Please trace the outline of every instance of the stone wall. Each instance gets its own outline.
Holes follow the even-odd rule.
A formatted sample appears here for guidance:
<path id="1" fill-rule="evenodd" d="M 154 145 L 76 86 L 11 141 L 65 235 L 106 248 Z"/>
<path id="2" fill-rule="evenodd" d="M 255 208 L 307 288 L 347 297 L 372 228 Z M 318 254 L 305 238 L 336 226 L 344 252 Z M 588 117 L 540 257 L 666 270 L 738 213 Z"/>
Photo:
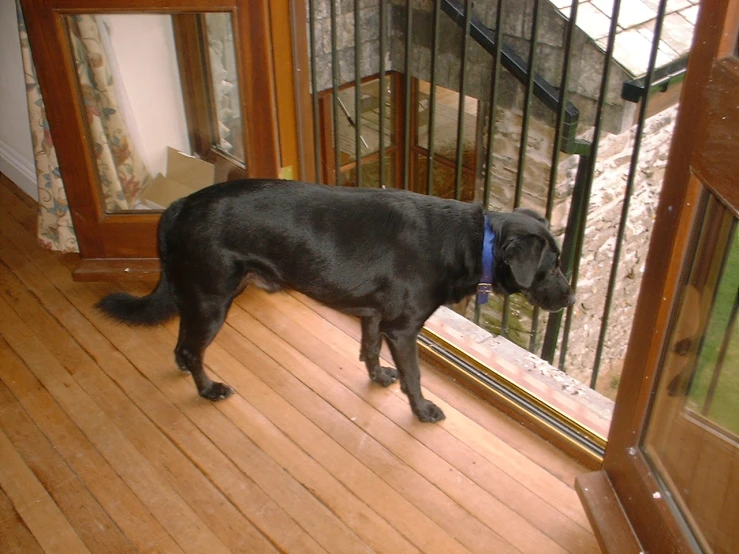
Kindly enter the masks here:
<path id="1" fill-rule="evenodd" d="M 566 365 L 567 372 L 582 382 L 589 382 L 595 355 L 618 229 L 636 129 L 634 127 L 626 133 L 604 137 L 601 141 L 590 203 L 577 292 L 578 299 L 573 312 L 573 322 Z M 646 122 L 620 259 L 597 389 L 609 397 L 614 398 L 624 360 L 641 283 L 655 214 L 663 179 L 678 107 L 675 106 L 651 118 Z"/>

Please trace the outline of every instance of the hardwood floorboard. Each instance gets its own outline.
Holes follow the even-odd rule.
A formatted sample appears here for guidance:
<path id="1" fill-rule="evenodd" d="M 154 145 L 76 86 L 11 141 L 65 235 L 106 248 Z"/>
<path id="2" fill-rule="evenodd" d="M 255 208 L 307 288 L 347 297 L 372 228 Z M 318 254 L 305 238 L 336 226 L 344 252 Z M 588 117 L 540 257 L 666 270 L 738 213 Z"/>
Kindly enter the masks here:
<path id="1" fill-rule="evenodd" d="M 149 329 L 131 328 L 109 321 L 92 307 L 103 294 L 123 289 L 141 295 L 152 287 L 141 283 L 76 283 L 70 275 L 78 257 L 47 252 L 36 246 L 36 204 L 0 175 L 0 468 L 0 552 L 190 552 L 477 553 L 596 553 L 599 549 L 571 483 L 584 471 L 577 463 L 424 364 L 424 394 L 444 408 L 448 418 L 439 425 L 420 424 L 396 384 L 385 390 L 371 383 L 358 356 L 359 324 L 296 293 L 270 295 L 251 289 L 237 299 L 223 329 L 207 352 L 206 363 L 212 376 L 235 387 L 236 395 L 215 405 L 198 397 L 191 378 L 180 375 L 171 356 L 177 333 L 177 321 Z"/>
<path id="2" fill-rule="evenodd" d="M 43 485 L 37 478 L 21 456 L 15 449 L 6 434 L 0 431 L 0 480 L 0 484 L 20 516 L 43 548 L 48 551 L 90 553 L 88 549 L 82 541 L 75 530 L 55 503 Z"/>
<path id="3" fill-rule="evenodd" d="M 110 553 L 133 553 L 135 549 L 85 486 L 54 448 L 53 444 L 45 437 L 5 385 L 0 381 L 0 432 L 4 432 L 22 458 L 33 472 L 91 552 Z M 1 348 L 8 348 L 6 343 L 0 339 L 4 343 Z"/>
<path id="4" fill-rule="evenodd" d="M 528 504 L 537 500 L 543 501 L 586 529 L 590 528 L 587 517 L 580 505 L 572 505 L 565 501 L 571 497 L 573 488 L 559 478 L 552 478 L 553 474 L 530 459 L 509 444 L 462 413 L 451 403 L 443 399 L 437 393 L 459 387 L 451 387 L 422 361 L 422 365 L 425 369 L 423 381 L 428 397 L 443 408 L 447 416 L 442 427 L 457 441 L 463 443 L 464 448 L 452 448 L 452 456 L 459 462 L 454 464 L 461 469 L 468 468 L 468 475 L 481 485 L 494 482 L 498 488 L 503 480 L 512 479 L 531 493 L 520 496 L 523 503 L 519 508 L 526 513 Z M 326 310 L 316 310 L 317 304 L 299 293 L 289 295 L 317 315 L 313 316 L 301 306 L 290 300 L 284 304 L 289 311 L 309 318 L 308 327 L 313 328 L 327 323 Z M 361 331 L 358 323 L 339 313 L 346 320 L 337 327 L 355 340 L 354 347 L 358 352 Z M 469 468 L 470 460 L 474 461 L 481 455 L 505 476 L 498 474 L 475 477 L 476 472 L 487 466 L 477 461 Z M 542 443 L 535 435 L 527 434 L 530 443 Z M 387 364 L 393 364 L 387 352 L 383 359 Z M 519 491 L 499 491 L 518 497 Z M 563 520 L 557 522 L 555 514 L 552 521 L 557 525 L 569 523 Z M 396 386 L 393 392 L 405 399 Z M 511 420 L 498 412 L 498 419 Z M 456 398 L 460 398 L 465 391 L 458 390 Z M 428 387 L 426 381 L 430 381 L 436 386 Z M 331 332 L 331 327 L 324 329 L 325 334 Z M 467 452 L 466 448 L 472 449 L 474 453 Z M 560 451 L 556 451 L 563 457 L 567 457 Z M 337 318 L 332 318 L 335 326 Z M 364 369 L 360 363 L 360 373 Z"/>
<path id="5" fill-rule="evenodd" d="M 3 340 L 0 346 L 0 364 L 3 380 L 35 423 L 88 488 L 137 549 L 143 552 L 182 552 L 170 536 L 79 429 Z"/>
<path id="6" fill-rule="evenodd" d="M 392 430 L 403 437 L 388 443 L 389 448 L 411 449 L 404 455 L 413 462 L 424 458 L 425 462 L 414 469 L 438 486 L 467 510 L 489 526 L 500 525 L 503 537 L 523 552 L 555 552 L 562 551 L 555 542 L 534 526 L 527 524 L 524 517 L 535 517 L 541 510 L 548 511 L 548 530 L 557 534 L 574 523 L 559 517 L 554 509 L 542 503 L 519 502 L 526 490 L 519 485 L 515 491 L 508 490 L 507 504 L 517 503 L 522 513 L 518 514 L 494 496 L 489 494 L 442 457 L 443 453 L 458 460 L 457 452 L 471 456 L 470 450 L 448 433 L 439 433 L 431 426 L 420 424 L 413 419 L 404 396 L 395 384 L 387 391 L 371 385 L 362 364 L 358 361 L 357 346 L 337 339 L 321 318 L 313 318 L 291 303 L 285 295 L 267 295 L 259 291 L 249 291 L 237 299 L 237 304 L 249 311 L 264 324 L 273 329 L 287 342 L 300 350 L 319 366 L 360 395 L 364 393 L 376 409 L 391 418 L 398 425 Z M 497 491 L 505 482 L 505 475 L 499 473 L 492 482 Z M 437 442 L 429 448 L 424 448 L 424 442 Z M 583 544 L 578 552 L 587 552 L 587 545 Z M 407 441 L 407 435 L 414 436 L 418 441 Z M 320 339 L 323 347 L 318 349 L 314 346 Z M 459 463 L 473 465 L 470 458 Z M 560 519 L 558 527 L 553 522 L 552 517 Z M 495 468 L 489 464 L 483 464 L 490 470 Z M 597 548 L 594 538 L 590 546 Z M 445 420 L 438 428 L 447 425 Z M 301 316 L 310 318 L 305 322 Z M 443 435 L 441 442 L 436 439 Z"/>
<path id="7" fill-rule="evenodd" d="M 451 384 L 447 377 L 437 371 L 429 371 L 424 374 L 424 386 L 468 418 L 487 430 L 498 440 L 505 442 L 510 448 L 526 457 L 542 469 L 552 474 L 573 490 L 576 476 L 582 473 L 582 466 L 573 463 L 569 456 L 551 444 L 530 433 L 521 433 L 521 424 L 517 422 L 487 403 L 477 401 L 473 393 L 455 384 Z M 358 342 L 362 332 L 356 318 L 337 312 L 310 299 L 299 293 L 292 293 L 296 298 Z M 392 363 L 388 348 L 383 344 L 382 357 L 388 363 Z"/>
<path id="8" fill-rule="evenodd" d="M 59 323 L 42 308 L 30 294 L 21 289 L 21 283 L 10 283 L 0 267 L 0 280 L 5 286 L 5 290 L 12 293 L 16 302 L 15 311 L 23 314 L 25 321 L 31 323 L 37 335 L 69 372 L 73 372 L 78 383 L 115 424 L 138 451 L 142 452 L 163 479 L 167 480 L 178 493 L 198 515 L 224 542 L 231 550 L 256 552 L 277 552 L 274 548 L 236 509 L 207 478 L 191 462 L 183 452 L 177 449 L 101 370 L 97 365 L 71 337 Z M 145 391 L 137 391 L 142 396 L 146 396 Z M 75 328 L 70 323 L 70 331 Z"/>
<path id="9" fill-rule="evenodd" d="M 265 456 L 236 429 L 230 435 L 217 411 L 207 402 L 198 402 L 191 382 L 181 377 L 171 361 L 171 344 L 164 351 L 154 337 L 147 338 L 142 344 L 134 331 L 100 320 L 114 334 L 125 330 L 130 332 L 120 337 L 143 359 L 140 367 L 135 367 L 123 354 L 108 342 L 80 312 L 49 282 L 43 282 L 44 276 L 38 278 L 45 289 L 44 294 L 36 287 L 36 293 L 44 297 L 58 295 L 60 306 L 56 308 L 50 300 L 47 305 L 58 317 L 67 319 L 77 338 L 107 370 L 112 371 L 129 368 L 129 375 L 116 374 L 119 383 L 130 389 L 137 374 L 142 377 L 145 385 L 156 390 L 155 383 L 178 384 L 183 404 L 199 411 L 199 421 L 222 436 L 227 445 L 222 452 L 213 446 L 206 433 L 202 435 L 190 421 L 166 411 L 166 402 L 159 402 L 151 408 L 157 411 L 149 414 L 160 422 L 160 426 L 165 432 L 173 434 L 173 441 L 188 445 L 188 453 L 209 466 L 212 459 L 227 458 L 228 453 L 237 460 L 236 465 L 250 476 L 258 476 L 272 496 L 276 496 L 302 519 L 309 522 L 317 520 L 317 514 L 327 511 L 304 488 Z M 274 506 L 256 487 L 249 490 L 249 479 L 239 469 L 236 477 L 231 471 L 230 487 L 223 487 L 228 491 L 233 490 L 239 504 L 254 512 L 273 534 L 275 542 L 288 551 L 312 552 L 323 551 L 313 540 L 282 515 L 282 510 Z M 71 282 L 68 271 L 57 263 L 46 268 L 55 272 L 62 281 L 69 280 L 65 286 L 77 290 L 76 300 L 85 292 L 88 296 L 81 303 L 89 313 L 94 300 L 111 285 L 99 284 L 79 286 Z M 317 528 L 318 534 L 331 538 L 330 525 Z M 151 366 L 156 378 L 149 382 L 143 374 Z M 137 402 L 145 402 L 147 398 L 134 389 L 132 393 Z M 219 469 L 213 469 L 215 480 L 221 480 Z M 95 294 L 86 290 L 90 287 L 97 287 Z M 163 366 L 171 369 L 169 373 L 161 372 Z M 146 350 L 146 344 L 153 344 L 153 350 Z M 268 521 L 264 521 L 264 515 L 273 517 Z M 299 501 L 306 498 L 306 505 Z M 201 434 L 205 440 L 198 440 Z"/>
<path id="10" fill-rule="evenodd" d="M 43 554 L 44 550 L 35 538 L 1 487 L 0 487 L 0 551 L 9 554 Z"/>

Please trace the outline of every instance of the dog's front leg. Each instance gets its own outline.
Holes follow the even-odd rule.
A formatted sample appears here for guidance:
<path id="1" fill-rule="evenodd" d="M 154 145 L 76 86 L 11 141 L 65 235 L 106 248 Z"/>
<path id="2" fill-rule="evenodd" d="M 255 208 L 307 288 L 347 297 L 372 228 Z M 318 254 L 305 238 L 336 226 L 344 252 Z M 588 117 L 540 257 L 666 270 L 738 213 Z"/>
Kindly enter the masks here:
<path id="1" fill-rule="evenodd" d="M 418 332 L 406 333 L 398 333 L 392 332 L 386 334 L 393 358 L 400 376 L 401 389 L 408 396 L 412 412 L 423 422 L 437 422 L 445 418 L 443 411 L 432 402 L 425 399 L 422 395 L 420 384 L 420 371 L 418 361 L 417 340 Z"/>
<path id="2" fill-rule="evenodd" d="M 397 380 L 398 376 L 398 372 L 394 369 L 381 366 L 379 362 L 379 358 L 382 342 L 382 336 L 380 330 L 380 323 L 381 319 L 379 315 L 377 316 L 365 316 L 361 318 L 362 336 L 360 354 L 360 361 L 364 361 L 367 368 L 370 379 L 375 383 L 385 387 L 389 386 Z"/>

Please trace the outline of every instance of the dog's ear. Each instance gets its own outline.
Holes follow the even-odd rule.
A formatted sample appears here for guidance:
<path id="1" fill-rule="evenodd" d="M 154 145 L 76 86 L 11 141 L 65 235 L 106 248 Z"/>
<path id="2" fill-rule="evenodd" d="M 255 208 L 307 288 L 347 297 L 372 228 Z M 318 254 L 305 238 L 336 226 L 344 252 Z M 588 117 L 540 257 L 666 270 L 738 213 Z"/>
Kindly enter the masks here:
<path id="1" fill-rule="evenodd" d="M 528 208 L 521 207 L 515 209 L 513 213 L 519 213 L 535 219 L 545 225 L 548 230 L 549 226 L 549 222 L 542 216 L 535 211 Z"/>
<path id="2" fill-rule="evenodd" d="M 540 264 L 545 245 L 545 240 L 541 237 L 534 235 L 520 235 L 507 242 L 504 246 L 504 257 L 503 261 L 509 266 L 516 282 L 522 288 L 527 289 L 531 286 Z"/>

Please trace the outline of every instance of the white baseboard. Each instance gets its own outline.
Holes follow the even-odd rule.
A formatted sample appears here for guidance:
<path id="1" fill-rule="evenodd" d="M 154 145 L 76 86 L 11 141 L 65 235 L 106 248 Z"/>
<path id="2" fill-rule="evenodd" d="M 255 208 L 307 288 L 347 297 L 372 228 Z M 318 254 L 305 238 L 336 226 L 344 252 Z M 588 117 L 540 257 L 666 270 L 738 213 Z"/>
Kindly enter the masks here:
<path id="1" fill-rule="evenodd" d="M 38 200 L 38 193 L 36 177 L 35 164 L 33 159 L 28 159 L 6 144 L 0 141 L 0 172 L 4 174 L 22 190 L 31 197 Z"/>

